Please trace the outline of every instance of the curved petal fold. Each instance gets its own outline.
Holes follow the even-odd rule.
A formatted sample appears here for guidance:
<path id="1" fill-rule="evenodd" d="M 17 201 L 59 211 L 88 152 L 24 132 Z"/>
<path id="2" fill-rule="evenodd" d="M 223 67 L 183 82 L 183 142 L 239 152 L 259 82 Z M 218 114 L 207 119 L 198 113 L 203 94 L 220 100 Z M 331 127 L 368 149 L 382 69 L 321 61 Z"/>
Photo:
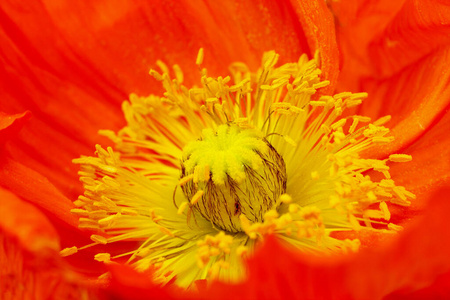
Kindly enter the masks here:
<path id="1" fill-rule="evenodd" d="M 334 19 L 327 7 L 325 2 L 313 0 L 309 1 L 291 0 L 291 2 L 304 29 L 307 40 L 312 53 L 319 51 L 321 63 L 321 69 L 323 73 L 323 78 L 330 81 L 330 86 L 324 89 L 324 93 L 328 92 L 331 93 L 334 91 L 339 73 L 339 66 L 337 62 L 339 61 L 339 51 L 337 46 Z"/>
<path id="2" fill-rule="evenodd" d="M 26 250 L 32 252 L 46 252 L 50 251 L 54 252 L 59 251 L 59 238 L 56 231 L 52 225 L 41 211 L 30 204 L 25 202 L 9 191 L 0 187 L 0 199 L 1 213 L 0 224 L 1 232 L 17 240 L 20 245 Z"/>
<path id="3" fill-rule="evenodd" d="M 401 9 L 395 17 L 388 25 L 369 45 L 369 56 L 375 69 L 376 74 L 381 77 L 386 77 L 396 73 L 403 68 L 415 62 L 442 47 L 448 47 L 450 44 L 450 2 L 439 0 L 424 0 L 418 1 L 410 0 L 405 2 Z"/>
<path id="4" fill-rule="evenodd" d="M 396 75 L 384 80 L 364 80 L 364 89 L 369 93 L 369 97 L 360 109 L 359 114 L 369 116 L 375 119 L 388 115 L 392 116 L 391 121 L 385 125 L 391 128 L 391 133 L 395 138 L 395 142 L 372 149 L 379 158 L 400 151 L 419 138 L 431 128 L 435 121 L 439 119 L 450 103 L 450 70 L 447 65 L 450 58 L 450 48 L 445 48 L 430 55 Z"/>
<path id="5" fill-rule="evenodd" d="M 16 136 L 18 132 L 29 117 L 31 113 L 27 112 L 11 115 L 0 112 L 0 145 L 3 146 L 6 141 Z"/>
<path id="6" fill-rule="evenodd" d="M 426 196 L 433 188 L 450 183 L 450 135 L 448 134 L 450 127 L 450 106 L 445 109 L 445 115 L 435 122 L 431 128 L 418 140 L 407 148 L 401 152 L 412 155 L 412 161 L 407 163 L 403 166 L 396 164 L 391 165 L 390 173 L 395 178 L 397 183 L 406 187 L 413 192 L 418 195 L 417 200 L 413 201 L 412 206 L 424 209 L 427 207 L 426 201 L 422 201 L 420 196 Z"/>
<path id="7" fill-rule="evenodd" d="M 360 79 L 366 77 L 387 78 L 436 51 L 441 47 L 447 47 L 450 43 L 448 36 L 450 32 L 449 22 L 450 18 L 450 6 L 446 1 L 434 0 L 417 1 L 413 0 L 390 1 L 386 0 L 374 1 L 361 0 L 363 1 L 351 0 L 353 1 L 330 1 L 330 6 L 336 17 L 337 32 L 343 63 L 339 84 L 341 90 L 362 91 Z"/>
<path id="8" fill-rule="evenodd" d="M 1 208 L 0 227 L 0 299 L 80 299 L 94 294 L 95 288 L 91 287 L 84 283 L 82 278 L 75 274 L 59 256 L 59 238 L 57 232 L 51 223 L 41 211 L 29 203 L 22 200 L 7 190 L 0 188 L 0 204 Z"/>
<path id="9" fill-rule="evenodd" d="M 33 203 L 70 226 L 77 227 L 78 221 L 76 217 L 70 213 L 70 209 L 73 208 L 73 203 L 58 191 L 45 177 L 33 170 L 8 157 L 4 157 L 0 158 L 0 185 L 22 198 Z M 33 225 L 32 221 L 29 225 Z"/>

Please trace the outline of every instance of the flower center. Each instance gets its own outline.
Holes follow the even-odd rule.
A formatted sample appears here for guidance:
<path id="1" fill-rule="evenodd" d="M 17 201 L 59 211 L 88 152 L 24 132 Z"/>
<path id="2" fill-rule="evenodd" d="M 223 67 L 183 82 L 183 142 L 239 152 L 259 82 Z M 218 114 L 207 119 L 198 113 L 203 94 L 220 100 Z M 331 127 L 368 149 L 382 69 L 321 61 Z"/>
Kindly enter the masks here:
<path id="1" fill-rule="evenodd" d="M 181 177 L 189 180 L 181 187 L 192 208 L 200 212 L 200 214 L 218 228 L 234 233 L 243 231 L 240 220 L 241 213 L 252 222 L 264 222 L 263 216 L 266 212 L 277 207 L 277 200 L 286 190 L 286 167 L 283 159 L 266 139 L 262 138 L 262 133 L 252 129 L 242 129 L 234 124 L 224 124 L 219 126 L 216 131 L 209 129 L 202 130 L 202 138 L 190 143 L 183 149 L 183 159 L 181 163 Z"/>

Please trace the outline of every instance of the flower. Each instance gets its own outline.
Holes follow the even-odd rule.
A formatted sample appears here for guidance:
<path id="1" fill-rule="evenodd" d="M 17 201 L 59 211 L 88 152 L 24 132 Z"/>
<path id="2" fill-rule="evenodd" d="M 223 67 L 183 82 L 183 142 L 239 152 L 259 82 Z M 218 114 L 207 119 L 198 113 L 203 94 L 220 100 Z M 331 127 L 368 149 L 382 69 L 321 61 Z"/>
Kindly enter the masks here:
<path id="1" fill-rule="evenodd" d="M 170 64 L 179 62 L 183 70 L 195 70 L 192 59 L 200 46 L 205 46 L 205 63 L 213 74 L 222 74 L 231 61 L 244 60 L 252 71 L 265 50 L 275 49 L 286 62 L 294 60 L 303 52 L 311 54 L 317 49 L 322 57 L 323 76 L 331 81 L 329 93 L 336 87 L 338 55 L 331 14 L 322 2 L 309 1 L 300 6 L 297 2 L 259 5 L 242 1 L 236 3 L 192 5 L 188 3 L 165 4 L 157 10 L 150 4 L 144 4 L 138 9 L 130 4 L 97 3 L 88 9 L 82 4 L 77 7 L 66 7 L 64 3 L 26 4 L 2 4 L 3 49 L 7 65 L 3 71 L 7 78 L 2 84 L 3 98 L 0 108 L 10 114 L 31 110 L 34 115 L 18 134 L 5 134 L 9 140 L 3 151 L 1 185 L 23 199 L 35 203 L 56 226 L 63 248 L 86 241 L 86 236 L 75 229 L 76 219 L 67 212 L 72 208 L 69 200 L 82 192 L 76 181 L 76 168 L 69 163 L 72 158 L 92 152 L 89 147 L 99 141 L 95 133 L 99 128 L 110 128 L 116 131 L 122 126 L 119 110 L 120 103 L 131 91 L 143 95 L 153 91 L 144 75 L 152 62 L 161 59 Z M 439 221 L 446 211 L 445 205 L 436 200 L 428 203 L 432 189 L 447 182 L 449 170 L 445 131 L 448 126 L 448 72 L 445 68 L 448 52 L 445 36 L 448 17 L 445 4 L 436 9 L 433 1 L 416 4 L 412 0 L 397 4 L 374 3 L 356 6 L 355 15 L 349 13 L 352 3 L 330 3 L 331 8 L 339 22 L 337 30 L 343 63 L 338 89 L 365 90 L 371 95 L 358 114 L 375 118 L 389 114 L 393 116 L 390 126 L 397 141 L 390 146 L 368 153 L 383 158 L 393 153 L 401 152 L 413 155 L 413 162 L 391 166 L 390 172 L 398 184 L 406 187 L 418 196 L 409 209 L 390 209 L 395 223 L 402 224 L 414 215 L 425 214 L 419 210 L 429 204 L 431 216 L 415 226 L 411 225 L 394 241 L 380 242 L 378 256 L 362 252 L 343 261 L 325 259 L 308 263 L 296 254 L 270 265 L 263 257 L 272 253 L 290 253 L 270 239 L 250 263 L 248 284 L 235 287 L 243 297 L 255 295 L 255 279 L 266 280 L 269 293 L 280 292 L 275 278 L 283 278 L 281 285 L 299 297 L 313 291 L 322 291 L 317 285 L 324 284 L 332 294 L 364 299 L 369 292 L 375 299 L 401 288 L 421 288 L 449 269 L 444 254 L 449 249 L 446 240 L 437 240 L 432 231 L 446 237 L 446 232 Z M 410 277 L 394 277 L 407 267 L 392 260 L 387 264 L 393 277 L 380 278 L 376 265 L 371 265 L 369 275 L 361 274 L 361 262 L 380 262 L 375 259 L 399 258 L 398 254 L 408 240 L 418 252 L 404 251 L 406 258 L 414 256 L 417 267 Z M 306 283 L 312 290 L 291 288 L 301 273 L 310 278 Z M 56 16 L 78 10 L 83 12 L 83 17 L 61 19 Z M 217 283 L 208 292 L 218 293 L 227 287 Z M 276 268 L 292 263 L 291 272 L 282 273 Z M 364 246 L 374 241 L 378 235 L 369 235 L 367 239 L 361 238 Z M 185 72 L 185 82 L 194 82 L 193 72 Z M 344 284 L 339 274 L 356 274 Z M 170 24 L 173 37 L 168 35 L 161 23 Z M 411 236 L 418 236 L 429 243 L 415 243 Z M 328 273 L 326 283 L 316 278 Z M 415 35 L 429 43 L 414 42 Z M 353 288 L 354 282 L 362 282 L 362 288 Z M 381 12 L 382 17 L 374 20 L 374 12 Z M 150 23 L 146 23 L 148 12 L 153 12 Z M 266 266 L 280 277 L 272 277 Z M 32 190 L 23 182 L 32 182 Z M 434 167 L 423 168 L 425 162 Z M 102 18 L 97 18 L 96 12 L 101 12 Z M 36 25 L 45 30 L 35 31 Z M 336 273 L 339 280 L 331 280 Z M 265 294 L 276 297 L 281 294 Z"/>

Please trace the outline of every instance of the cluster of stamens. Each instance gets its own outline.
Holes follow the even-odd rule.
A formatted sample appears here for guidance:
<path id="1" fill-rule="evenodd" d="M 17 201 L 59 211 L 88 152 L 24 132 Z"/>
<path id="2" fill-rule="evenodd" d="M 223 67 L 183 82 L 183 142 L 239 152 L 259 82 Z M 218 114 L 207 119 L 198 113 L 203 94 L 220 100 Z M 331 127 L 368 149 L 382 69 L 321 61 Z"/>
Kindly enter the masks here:
<path id="1" fill-rule="evenodd" d="M 123 241 L 142 241 L 138 248 L 112 257 L 109 253 L 98 253 L 94 259 L 108 263 L 124 255 L 137 270 L 155 269 L 155 281 L 165 283 L 175 278 L 179 286 L 190 287 L 196 280 L 216 278 L 233 282 L 245 276 L 242 257 L 251 253 L 256 244 L 270 234 L 285 240 L 299 251 L 316 252 L 340 252 L 357 251 L 359 240 L 338 240 L 329 235 L 333 232 L 355 230 L 376 230 L 391 233 L 401 230 L 399 226 L 390 223 L 389 204 L 408 205 L 415 196 L 402 187 L 396 186 L 389 173 L 388 162 L 405 162 L 411 160 L 409 155 L 395 154 L 384 160 L 361 158 L 360 153 L 372 146 L 393 141 L 384 125 L 390 118 L 385 117 L 373 122 L 368 117 L 344 114 L 347 109 L 361 104 L 368 94 L 341 93 L 331 96 L 316 97 L 316 91 L 330 84 L 320 79 L 319 57 L 309 60 L 303 54 L 298 62 L 275 67 L 279 56 L 272 51 L 264 55 L 261 69 L 255 75 L 242 62 L 230 65 L 231 76 L 214 78 L 208 76 L 206 69 L 200 69 L 201 86 L 188 89 L 183 84 L 183 74 L 178 66 L 174 66 L 175 79 L 170 79 L 168 66 L 158 62 L 163 74 L 153 70 L 149 73 L 161 82 L 166 91 L 163 96 L 140 97 L 133 95 L 122 106 L 128 125 L 117 133 L 105 130 L 100 132 L 115 143 L 115 149 L 97 146 L 97 157 L 83 157 L 73 161 L 82 167 L 79 173 L 86 192 L 75 201 L 76 208 L 71 211 L 80 216 L 80 227 L 96 231 L 91 237 L 93 243 L 84 247 Z M 72 247 L 62 251 L 62 255 L 70 255 L 83 248 Z M 379 172 L 384 179 L 375 182 L 368 172 Z M 204 56 L 201 50 L 196 63 L 200 67 Z"/>

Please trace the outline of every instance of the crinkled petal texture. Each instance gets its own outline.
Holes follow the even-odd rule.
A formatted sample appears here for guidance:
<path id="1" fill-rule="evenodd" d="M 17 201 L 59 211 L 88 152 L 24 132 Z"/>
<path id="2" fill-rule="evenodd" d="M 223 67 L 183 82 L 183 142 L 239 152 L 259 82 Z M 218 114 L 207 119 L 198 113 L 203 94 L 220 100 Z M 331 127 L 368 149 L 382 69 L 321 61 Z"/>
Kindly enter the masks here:
<path id="1" fill-rule="evenodd" d="M 3 243 L 2 262 L 17 256 L 19 262 L 11 266 L 61 278 L 68 275 L 58 267 L 43 269 L 55 263 L 34 264 L 44 248 L 54 255 L 55 232 L 41 239 L 43 248 L 29 248 L 34 237 L 46 236 L 41 220 L 46 218 L 36 208 L 22 202 L 21 198 L 34 203 L 57 225 L 63 247 L 83 238 L 73 230 L 75 221 L 67 213 L 71 207 L 69 198 L 74 199 L 81 191 L 76 168 L 70 161 L 76 156 L 92 154 L 94 143 L 108 144 L 97 136 L 97 130 L 106 128 L 117 131 L 124 123 L 119 104 L 132 92 L 144 95 L 159 90 L 147 73 L 158 58 L 171 65 L 178 62 L 183 70 L 197 70 L 194 61 L 198 49 L 203 46 L 206 54 L 205 63 L 212 74 L 224 74 L 230 62 L 242 60 L 252 68 L 256 67 L 264 51 L 274 49 L 286 61 L 292 61 L 304 52 L 310 55 L 319 49 L 325 78 L 336 84 L 338 51 L 336 45 L 333 17 L 322 0 L 298 1 L 204 1 L 200 3 L 189 1 L 101 1 L 72 3 L 42 0 L 30 2 L 5 0 L 0 3 L 0 94 L 0 110 L 8 114 L 0 116 L 0 141 L 3 145 L 0 164 L 0 185 L 6 189 L 0 197 L 6 203 L 1 212 L 0 225 L 9 242 Z M 249 263 L 252 276 L 242 285 L 230 287 L 218 283 L 197 297 L 224 297 L 232 292 L 238 297 L 318 299 L 375 299 L 399 289 L 395 297 L 430 284 L 436 276 L 449 270 L 449 233 L 444 222 L 449 211 L 447 202 L 449 190 L 441 190 L 429 204 L 426 197 L 436 185 L 449 185 L 450 161 L 449 112 L 449 73 L 448 66 L 449 6 L 445 1 L 431 0 L 374 1 L 353 0 L 349 1 L 328 1 L 337 20 L 337 31 L 343 64 L 339 88 L 355 91 L 364 89 L 372 95 L 361 112 L 373 117 L 389 114 L 393 116 L 393 130 L 398 142 L 391 148 L 378 149 L 377 155 L 382 156 L 401 150 L 413 156 L 413 162 L 392 167 L 391 172 L 398 183 L 417 193 L 418 200 L 411 211 L 398 210 L 405 220 L 414 215 L 427 214 L 392 241 L 382 245 L 377 250 L 341 259 L 321 259 L 299 256 L 287 250 L 275 240 L 270 240 Z M 113 270 L 113 282 L 125 292 L 144 281 L 131 282 Z M 448 275 L 443 274 L 435 284 L 448 293 Z M 46 275 L 33 283 L 37 287 L 47 286 Z M 438 295 L 425 288 L 414 295 Z M 194 76 L 187 72 L 184 80 L 192 85 Z M 16 212 L 41 215 L 35 219 Z M 31 256 L 33 264 L 24 263 Z M 30 228 L 19 224 L 34 224 Z"/>
<path id="2" fill-rule="evenodd" d="M 336 29 L 343 61 L 342 73 L 340 80 L 340 85 L 348 89 L 358 88 L 360 77 L 370 77 L 385 78 L 392 75 L 442 47 L 448 47 L 450 43 L 449 37 L 450 31 L 450 8 L 448 1 L 438 0 L 401 0 L 397 1 L 381 0 L 377 1 L 363 0 L 351 0 L 347 1 L 330 1 L 330 7 L 336 17 L 337 23 Z"/>
<path id="3" fill-rule="evenodd" d="M 88 296 L 95 300 L 94 289 L 80 283 L 81 281 L 62 259 L 59 255 L 59 239 L 56 231 L 42 212 L 30 204 L 25 202 L 7 190 L 0 188 L 0 204 L 2 208 L 0 222 L 0 299 L 81 299 Z"/>

